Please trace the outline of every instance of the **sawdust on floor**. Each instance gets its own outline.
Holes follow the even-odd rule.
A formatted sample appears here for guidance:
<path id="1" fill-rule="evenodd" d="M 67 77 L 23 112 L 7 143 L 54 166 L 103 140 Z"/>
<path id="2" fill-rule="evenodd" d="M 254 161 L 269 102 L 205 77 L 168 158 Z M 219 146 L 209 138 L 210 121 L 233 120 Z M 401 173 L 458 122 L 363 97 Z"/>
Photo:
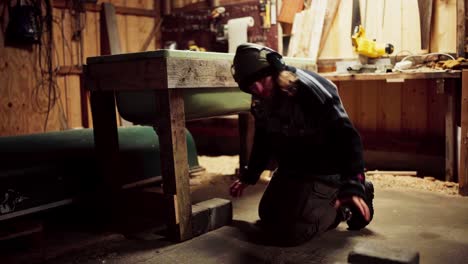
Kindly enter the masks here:
<path id="1" fill-rule="evenodd" d="M 365 176 L 374 183 L 375 187 L 383 189 L 408 189 L 428 191 L 440 193 L 448 195 L 459 195 L 458 191 L 459 187 L 458 183 L 441 181 L 429 176 L 418 176 L 394 175 L 384 172 L 381 174 L 374 172 L 370 175 Z M 200 175 L 191 180 L 191 184 L 196 185 L 199 183 L 207 181 L 216 181 L 221 175 L 225 176 L 230 175 L 232 179 L 235 179 L 236 170 L 239 168 L 239 156 L 235 156 L 218 156 L 214 157 L 208 156 L 199 156 L 198 159 L 200 165 L 206 169 L 206 173 Z M 261 180 L 268 180 L 271 174 L 269 171 L 265 171 L 262 175 Z"/>

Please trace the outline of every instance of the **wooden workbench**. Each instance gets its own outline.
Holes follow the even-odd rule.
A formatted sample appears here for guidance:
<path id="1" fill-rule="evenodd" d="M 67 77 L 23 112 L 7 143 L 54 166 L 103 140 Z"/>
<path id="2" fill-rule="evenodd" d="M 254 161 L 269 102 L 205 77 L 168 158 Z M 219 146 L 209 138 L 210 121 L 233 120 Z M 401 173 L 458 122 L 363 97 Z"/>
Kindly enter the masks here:
<path id="1" fill-rule="evenodd" d="M 456 134 L 457 130 L 456 115 L 457 100 L 461 99 L 456 97 L 457 91 L 455 90 L 461 87 L 446 84 L 446 79 L 461 79 L 461 71 L 440 71 L 428 69 L 427 71 L 406 72 L 378 73 L 352 74 L 323 73 L 322 75 L 328 79 L 335 82 L 362 81 L 360 82 L 370 81 L 403 82 L 406 80 L 431 79 L 435 81 L 437 85 L 437 93 L 444 94 L 445 96 L 445 154 L 445 179 L 448 181 L 454 181 L 457 177 L 458 173 L 456 156 L 457 150 L 457 139 Z"/>
<path id="2" fill-rule="evenodd" d="M 85 73 L 86 86 L 90 89 L 96 149 L 100 156 L 106 186 L 113 190 L 119 190 L 123 176 L 119 175 L 118 162 L 115 153 L 119 150 L 117 134 L 116 113 L 116 100 L 121 114 L 125 117 L 125 113 L 148 103 L 140 103 L 149 98 L 155 111 L 136 111 L 148 115 L 141 119 L 136 117 L 137 121 L 145 120 L 146 124 L 152 125 L 159 134 L 164 198 L 166 204 L 169 233 L 173 239 L 180 241 L 192 238 L 191 221 L 191 202 L 189 184 L 187 154 L 185 134 L 185 121 L 193 117 L 200 118 L 211 117 L 210 111 L 205 112 L 202 108 L 188 110 L 185 93 L 194 89 L 202 94 L 220 91 L 225 88 L 238 89 L 231 75 L 231 66 L 233 54 L 219 53 L 202 53 L 186 51 L 173 51 L 161 50 L 159 51 L 95 57 L 88 58 Z M 403 81 L 407 79 L 433 79 L 439 84 L 439 88 L 447 94 L 446 123 L 446 163 L 447 173 L 454 174 L 456 166 L 455 159 L 456 144 L 455 99 L 453 88 L 444 86 L 444 80 L 448 78 L 461 78 L 460 72 L 432 72 L 410 74 L 404 73 L 347 75 L 323 74 L 332 81 L 375 80 Z M 288 64 L 311 70 L 316 70 L 315 62 L 306 59 L 286 58 Z M 238 113 L 249 109 L 250 103 L 242 101 L 238 106 L 221 111 L 214 110 L 213 115 Z M 119 101 L 125 100 L 128 93 L 139 94 L 139 99 L 123 104 Z M 210 104 L 215 103 L 218 110 L 220 105 L 233 105 L 229 97 L 217 102 L 206 102 Z"/>

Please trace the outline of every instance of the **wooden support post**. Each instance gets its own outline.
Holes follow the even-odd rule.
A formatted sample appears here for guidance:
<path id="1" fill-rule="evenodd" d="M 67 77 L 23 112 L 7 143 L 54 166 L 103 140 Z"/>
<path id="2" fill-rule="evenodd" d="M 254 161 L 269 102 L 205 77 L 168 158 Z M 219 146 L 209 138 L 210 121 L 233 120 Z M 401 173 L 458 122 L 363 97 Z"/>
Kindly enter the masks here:
<path id="1" fill-rule="evenodd" d="M 463 70 L 462 74 L 461 108 L 461 151 L 460 155 L 459 178 L 459 192 L 461 195 L 468 196 L 468 70 Z"/>
<path id="2" fill-rule="evenodd" d="M 239 173 L 242 173 L 243 169 L 248 163 L 253 143 L 254 131 L 255 130 L 254 125 L 254 118 L 251 113 L 248 112 L 238 113 L 238 118 L 239 136 L 240 142 L 239 169 Z"/>
<path id="3" fill-rule="evenodd" d="M 465 35 L 466 37 L 465 26 L 466 21 L 465 12 L 465 0 L 457 0 L 457 29 L 456 33 L 457 37 L 456 39 L 457 55 L 461 57 L 465 57 Z"/>
<path id="4" fill-rule="evenodd" d="M 176 241 L 183 241 L 193 238 L 192 232 L 191 215 L 192 214 L 191 205 L 186 139 L 185 130 L 185 122 L 184 103 L 181 90 L 170 90 L 166 88 L 155 91 L 156 95 L 157 117 L 155 121 L 155 128 L 159 138 L 160 145 L 161 171 L 163 179 L 163 187 L 166 207 L 167 211 L 168 231 L 171 238 Z"/>
<path id="5" fill-rule="evenodd" d="M 453 85 L 455 83 L 450 81 L 450 85 L 445 85 L 445 79 L 438 79 L 436 80 L 438 87 L 439 85 L 446 95 L 445 122 L 445 181 L 455 181 L 456 177 L 456 170 L 457 166 L 456 157 L 456 133 L 455 118 L 456 110 L 455 93 Z"/>

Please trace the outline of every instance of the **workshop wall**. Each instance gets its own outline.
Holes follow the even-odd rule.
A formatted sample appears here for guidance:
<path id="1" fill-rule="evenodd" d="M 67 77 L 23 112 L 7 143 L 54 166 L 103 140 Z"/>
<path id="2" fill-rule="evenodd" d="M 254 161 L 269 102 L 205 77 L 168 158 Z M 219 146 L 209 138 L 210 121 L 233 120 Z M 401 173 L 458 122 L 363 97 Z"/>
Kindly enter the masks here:
<path id="1" fill-rule="evenodd" d="M 251 16 L 254 20 L 254 25 L 248 28 L 248 41 L 262 44 L 278 50 L 278 27 L 276 22 L 272 23 L 263 23 L 262 13 L 264 6 L 261 5 L 259 0 L 229 1 L 225 0 L 223 1 L 194 1 L 183 4 L 179 1 L 175 1 L 171 14 L 164 16 L 164 21 L 162 25 L 162 39 L 164 44 L 173 43 L 177 44 L 177 49 L 190 49 L 188 42 L 194 43 L 197 48 L 202 48 L 207 51 L 222 52 L 228 52 L 228 37 L 224 34 L 223 27 L 227 24 L 229 19 Z M 212 14 L 216 6 L 223 6 L 225 11 L 215 18 Z"/>
<path id="2" fill-rule="evenodd" d="M 80 13 L 80 5 L 72 5 L 81 1 L 52 0 L 53 12 L 53 45 L 52 49 L 53 61 L 53 84 L 50 88 L 50 101 L 49 98 L 49 86 L 45 79 L 46 69 L 40 70 L 39 55 L 44 63 L 46 47 L 48 42 L 44 38 L 42 45 L 30 45 L 21 48 L 17 46 L 4 46 L 6 28 L 9 20 L 8 4 L 15 5 L 17 1 L 0 0 L 1 23 L 0 46 L 0 136 L 36 133 L 68 129 L 85 126 L 91 123 L 89 105 L 86 95 L 80 87 L 80 66 L 85 63 L 86 57 L 100 55 L 100 7 L 103 2 L 110 2 L 116 6 L 118 28 L 120 37 L 120 44 L 122 52 L 132 52 L 141 51 L 143 45 L 160 18 L 160 1 L 156 0 L 137 1 L 115 0 L 98 1 L 94 4 L 85 4 L 84 9 Z M 160 38 L 158 31 L 145 50 L 152 50 L 159 48 Z M 42 16 L 45 16 L 45 5 L 42 4 Z M 47 110 L 50 102 L 50 111 Z"/>

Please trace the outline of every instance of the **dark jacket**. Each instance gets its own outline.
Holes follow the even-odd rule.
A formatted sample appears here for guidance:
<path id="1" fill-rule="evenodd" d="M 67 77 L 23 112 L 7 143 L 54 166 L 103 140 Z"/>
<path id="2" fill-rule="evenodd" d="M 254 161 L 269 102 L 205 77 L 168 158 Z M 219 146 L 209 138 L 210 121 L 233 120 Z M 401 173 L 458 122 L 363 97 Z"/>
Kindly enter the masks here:
<path id="1" fill-rule="evenodd" d="M 322 104 L 311 91 L 314 87 L 309 87 L 303 84 L 298 85 L 297 96 L 289 97 L 284 93 L 276 92 L 271 99 L 263 100 L 253 96 L 251 111 L 255 118 L 255 130 L 254 141 L 248 167 L 241 177 L 242 183 L 255 184 L 258 180 L 260 175 L 273 158 L 278 165 L 278 170 L 293 177 L 316 177 L 325 178 L 329 175 L 339 175 L 342 182 L 341 195 L 364 195 L 363 179 L 364 173 L 363 148 L 360 136 L 350 120 L 343 106 L 335 85 L 324 77 L 312 72 L 306 72 L 322 84 L 321 85 L 333 96 Z"/>

